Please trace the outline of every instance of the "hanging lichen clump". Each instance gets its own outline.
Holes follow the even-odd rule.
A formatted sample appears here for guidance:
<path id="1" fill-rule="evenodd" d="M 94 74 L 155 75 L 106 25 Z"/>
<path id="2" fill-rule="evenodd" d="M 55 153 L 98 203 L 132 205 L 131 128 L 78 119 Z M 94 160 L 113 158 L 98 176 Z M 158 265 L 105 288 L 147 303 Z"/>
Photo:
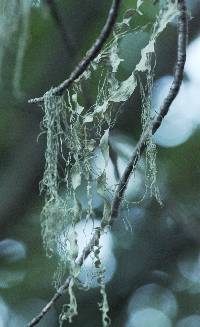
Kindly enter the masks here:
<path id="1" fill-rule="evenodd" d="M 109 157 L 109 130 L 114 125 L 117 115 L 117 108 L 130 98 L 137 86 L 141 87 L 142 101 L 142 129 L 151 131 L 152 118 L 151 109 L 151 94 L 154 74 L 155 56 L 155 41 L 167 25 L 177 14 L 177 1 L 168 1 L 164 8 L 162 8 L 153 25 L 149 42 L 141 52 L 141 58 L 133 71 L 125 81 L 118 81 L 117 74 L 120 64 L 123 59 L 119 57 L 119 44 L 123 37 L 128 33 L 136 31 L 131 28 L 131 20 L 135 14 L 142 15 L 141 8 L 143 1 L 137 1 L 137 9 L 128 11 L 124 16 L 123 21 L 115 26 L 112 39 L 104 48 L 86 71 L 74 84 L 68 91 L 66 96 L 58 96 L 53 94 L 53 90 L 48 91 L 45 95 L 44 104 L 44 115 L 42 127 L 47 137 L 47 147 L 45 155 L 46 163 L 44 175 L 41 185 L 41 191 L 45 192 L 45 204 L 42 214 L 42 231 L 44 246 L 49 256 L 58 256 L 61 249 L 65 255 L 59 258 L 58 270 L 55 276 L 54 283 L 58 288 L 66 269 L 69 270 L 71 278 L 68 291 L 70 303 L 64 307 L 60 317 L 60 323 L 67 319 L 71 322 L 73 316 L 77 314 L 77 305 L 74 293 L 74 288 L 80 269 L 78 264 L 79 252 L 76 227 L 81 220 L 93 220 L 95 216 L 93 205 L 93 199 L 96 191 L 101 198 L 104 206 L 102 218 L 99 224 L 99 236 L 110 222 L 111 205 L 113 193 L 107 188 L 107 168 Z M 147 143 L 146 160 L 146 183 L 151 195 L 156 197 L 160 201 L 156 180 L 157 171 L 156 164 L 156 147 L 153 142 L 151 132 L 149 132 Z M 105 289 L 103 264 L 99 257 L 100 246 L 97 243 L 93 250 L 96 259 L 94 263 L 99 273 L 99 282 L 102 298 L 100 309 L 102 313 L 102 322 L 104 327 L 109 326 L 110 322 L 108 315 L 108 304 Z M 90 108 L 85 108 L 81 103 L 81 82 L 90 78 L 101 72 L 98 85 L 96 101 Z M 104 168 L 101 172 L 94 166 L 95 150 L 99 147 L 104 160 Z M 81 199 L 79 193 L 79 188 L 86 196 L 86 202 Z"/>

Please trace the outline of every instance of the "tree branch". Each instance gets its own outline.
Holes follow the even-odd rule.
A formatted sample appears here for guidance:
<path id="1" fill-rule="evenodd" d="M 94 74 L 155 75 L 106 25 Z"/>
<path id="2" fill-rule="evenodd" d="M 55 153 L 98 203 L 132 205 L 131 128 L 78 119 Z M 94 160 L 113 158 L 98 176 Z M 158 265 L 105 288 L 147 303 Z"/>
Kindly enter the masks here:
<path id="1" fill-rule="evenodd" d="M 64 81 L 59 85 L 58 86 L 53 88 L 53 95 L 62 95 L 75 80 L 81 76 L 90 64 L 96 57 L 98 55 L 109 36 L 111 32 L 117 18 L 118 13 L 121 1 L 122 0 L 113 0 L 113 2 L 109 12 L 107 20 L 99 36 L 84 58 L 81 61 L 75 68 L 73 72 L 70 74 L 69 78 Z M 44 101 L 44 94 L 42 97 L 31 99 L 27 102 L 32 103 L 39 103 Z"/>
<path id="2" fill-rule="evenodd" d="M 125 191 L 127 187 L 129 179 L 132 173 L 135 169 L 136 165 L 140 158 L 146 147 L 146 142 L 149 136 L 150 131 L 153 135 L 160 126 L 164 117 L 165 117 L 169 110 L 170 106 L 177 95 L 179 91 L 183 78 L 184 67 L 186 59 L 186 52 L 188 29 L 188 24 L 186 2 L 185 0 L 178 0 L 179 17 L 178 20 L 178 45 L 177 60 L 175 68 L 174 77 L 173 81 L 168 94 L 163 103 L 161 107 L 158 116 L 154 120 L 152 124 L 148 128 L 141 136 L 134 152 L 132 156 L 128 165 L 125 170 L 118 186 L 115 192 L 112 204 L 110 225 L 112 225 L 114 218 L 118 217 L 119 210 L 123 197 Z M 50 309 L 53 305 L 62 295 L 68 288 L 70 281 L 72 277 L 70 275 L 64 283 L 58 290 L 54 295 L 50 301 L 42 310 L 26 327 L 32 327 L 39 323 L 39 322 Z M 86 259 L 92 251 L 93 248 L 96 242 L 99 238 L 101 236 L 99 230 L 95 230 L 94 234 L 92 238 L 87 246 L 83 251 L 81 256 L 77 262 L 77 264 L 81 267 Z"/>
<path id="3" fill-rule="evenodd" d="M 185 0 L 178 0 L 179 17 L 178 20 L 178 42 L 177 61 L 175 67 L 174 78 L 168 94 L 163 103 L 161 107 L 158 116 L 154 120 L 152 124 L 141 136 L 134 152 L 132 156 L 128 165 L 125 170 L 115 193 L 114 199 L 112 205 L 111 218 L 117 217 L 123 196 L 128 184 L 129 179 L 132 173 L 135 169 L 137 163 L 140 158 L 146 147 L 146 142 L 150 134 L 150 133 L 154 134 L 160 126 L 164 117 L 166 116 L 172 103 L 176 97 L 178 93 L 183 79 L 184 67 L 186 59 L 186 50 L 188 34 L 188 24 L 186 3 Z"/>
<path id="4" fill-rule="evenodd" d="M 76 60 L 78 53 L 79 47 L 78 49 L 78 44 L 75 43 L 72 36 L 67 30 L 64 23 L 62 16 L 56 3 L 55 0 L 45 0 L 48 6 L 51 13 L 51 15 L 55 22 L 63 40 L 64 46 L 70 59 L 71 59 L 72 63 L 76 62 Z M 83 81 L 82 86 L 83 93 L 85 101 L 87 107 L 91 107 L 91 102 L 90 93 L 87 88 L 84 82 L 86 81 Z"/>
<path id="5" fill-rule="evenodd" d="M 32 327 L 38 324 L 40 321 L 46 314 L 51 308 L 54 304 L 67 290 L 69 286 L 69 284 L 72 278 L 72 276 L 68 276 L 68 277 L 66 280 L 60 287 L 56 292 L 52 298 L 37 316 L 32 319 L 32 321 L 27 324 L 27 327 Z M 89 243 L 84 249 L 81 256 L 77 261 L 77 265 L 82 266 L 86 258 L 88 257 L 96 243 L 100 237 L 100 232 L 99 230 L 95 230 L 95 232 L 92 238 Z"/>

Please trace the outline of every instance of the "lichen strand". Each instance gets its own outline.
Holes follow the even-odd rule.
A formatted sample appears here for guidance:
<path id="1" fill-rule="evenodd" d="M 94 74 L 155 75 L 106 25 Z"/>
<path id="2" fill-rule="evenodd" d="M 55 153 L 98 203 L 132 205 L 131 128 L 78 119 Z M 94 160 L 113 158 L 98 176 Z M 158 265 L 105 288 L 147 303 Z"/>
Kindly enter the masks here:
<path id="1" fill-rule="evenodd" d="M 112 191 L 107 188 L 107 168 L 109 156 L 109 130 L 114 125 L 118 112 L 117 108 L 130 98 L 137 85 L 140 86 L 143 101 L 142 124 L 143 130 L 151 126 L 151 93 L 154 75 L 155 53 L 154 48 L 156 40 L 167 25 L 177 14 L 176 3 L 168 1 L 166 7 L 161 9 L 152 28 L 152 32 L 149 42 L 141 52 L 141 57 L 134 70 L 126 80 L 120 82 L 117 78 L 117 73 L 122 60 L 119 56 L 119 41 L 128 33 L 133 32 L 130 24 L 133 13 L 142 14 L 141 9 L 142 1 L 138 1 L 136 10 L 130 10 L 125 13 L 123 21 L 116 25 L 112 39 L 94 61 L 87 70 L 74 84 L 68 91 L 66 97 L 53 95 L 52 89 L 46 93 L 44 100 L 44 116 L 41 129 L 46 133 L 47 145 L 45 156 L 46 162 L 44 175 L 41 185 L 41 191 L 45 191 L 45 204 L 42 214 L 42 232 L 44 245 L 48 255 L 59 257 L 60 264 L 54 281 L 57 288 L 61 282 L 65 268 L 69 270 L 71 277 L 69 292 L 70 303 L 64 307 L 60 319 L 61 324 L 66 318 L 71 322 L 73 316 L 77 314 L 77 306 L 74 292 L 74 288 L 80 268 L 76 263 L 79 253 L 77 241 L 76 226 L 81 219 L 91 220 L 95 217 L 93 207 L 94 192 L 98 193 L 102 200 L 104 207 L 101 221 L 99 225 L 101 235 L 110 222 L 110 205 L 112 198 Z M 159 200 L 159 193 L 156 184 L 157 169 L 156 164 L 156 148 L 153 142 L 151 133 L 149 133 L 146 155 L 146 178 L 150 194 Z M 89 109 L 81 105 L 81 81 L 95 76 L 99 78 L 96 101 Z M 102 314 L 102 326 L 109 326 L 110 322 L 108 315 L 108 305 L 105 291 L 104 274 L 104 269 L 100 260 L 99 267 L 99 278 L 102 301 L 100 307 Z M 94 166 L 95 150 L 98 146 L 104 160 L 103 171 Z M 97 245 L 92 251 L 98 261 L 100 250 Z M 81 197 L 79 193 L 86 194 L 86 201 Z"/>
<path id="2" fill-rule="evenodd" d="M 61 315 L 60 313 L 59 320 L 60 326 L 63 326 L 63 323 L 67 320 L 71 323 L 74 316 L 75 316 L 78 314 L 76 297 L 75 296 L 73 286 L 74 288 L 74 278 L 71 278 L 68 289 L 69 298 L 70 298 L 69 304 L 64 304 L 62 310 Z"/>
<path id="3" fill-rule="evenodd" d="M 51 90 L 45 95 L 44 108 L 44 116 L 42 124 L 42 128 L 46 132 L 47 146 L 45 157 L 46 162 L 44 175 L 40 186 L 41 190 L 45 192 L 45 205 L 42 214 L 42 230 L 44 245 L 48 254 L 51 255 L 55 254 L 58 248 L 63 247 L 63 240 L 66 235 L 70 245 L 72 241 L 71 234 L 71 227 L 75 225 L 81 218 L 82 212 L 81 204 L 76 195 L 76 191 L 80 184 L 82 171 L 78 155 L 81 153 L 80 146 L 81 135 L 79 119 L 73 116 L 67 118 L 67 109 L 70 113 L 71 107 L 67 105 L 62 97 L 54 96 Z M 70 181 L 69 178 L 69 170 L 70 172 Z M 72 254 L 70 249 L 70 256 Z"/>
<path id="4" fill-rule="evenodd" d="M 100 257 L 100 254 L 101 248 L 99 244 L 99 239 L 94 248 L 94 256 L 95 260 L 94 261 L 95 267 L 98 271 L 98 282 L 100 287 L 100 291 L 101 297 L 102 297 L 101 302 L 98 303 L 100 311 L 102 312 L 102 326 L 105 327 L 109 327 L 111 324 L 111 320 L 108 314 L 109 312 L 109 308 L 107 296 L 106 292 L 105 279 L 104 281 L 105 268 Z"/>
<path id="5" fill-rule="evenodd" d="M 76 296 L 75 298 L 74 287 L 75 281 L 78 276 L 80 271 L 80 267 L 76 262 L 76 260 L 78 256 L 78 251 L 77 234 L 75 230 L 75 225 L 74 227 L 73 225 L 68 234 L 69 247 L 67 252 L 69 265 L 70 269 L 70 274 L 71 278 L 68 289 L 69 299 L 69 304 L 65 305 L 63 305 L 62 311 L 60 315 L 60 323 L 61 327 L 63 323 L 66 319 L 67 320 L 71 323 L 74 316 L 78 315 Z"/>
<path id="6" fill-rule="evenodd" d="M 156 163 L 157 149 L 152 137 L 152 123 L 153 119 L 152 114 L 151 103 L 152 91 L 154 75 L 154 70 L 156 62 L 156 55 L 154 50 L 155 44 L 156 39 L 160 34 L 166 27 L 168 22 L 178 14 L 177 5 L 176 1 L 172 2 L 168 1 L 163 9 L 162 8 L 153 27 L 153 28 L 149 43 L 141 52 L 142 55 L 139 63 L 136 67 L 136 71 L 143 73 L 144 82 L 142 83 L 139 76 L 141 94 L 142 96 L 142 113 L 141 118 L 142 126 L 142 130 L 143 134 L 146 130 L 149 130 L 149 134 L 146 143 L 146 190 L 150 190 L 150 197 L 154 196 L 158 202 L 162 205 L 159 189 L 157 183 L 157 165 Z"/>

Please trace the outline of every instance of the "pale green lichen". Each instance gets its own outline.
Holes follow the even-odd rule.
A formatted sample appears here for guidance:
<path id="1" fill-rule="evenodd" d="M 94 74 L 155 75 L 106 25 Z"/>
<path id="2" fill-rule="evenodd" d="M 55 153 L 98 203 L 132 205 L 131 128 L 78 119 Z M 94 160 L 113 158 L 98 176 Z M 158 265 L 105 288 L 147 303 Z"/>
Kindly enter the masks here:
<path id="1" fill-rule="evenodd" d="M 74 286 L 74 278 L 71 278 L 68 289 L 69 299 L 70 297 L 69 304 L 67 304 L 63 305 L 62 311 L 59 317 L 60 326 L 62 326 L 65 321 L 68 320 L 70 324 L 71 323 L 74 316 L 76 316 L 78 313 L 77 307 L 77 303 L 73 288 Z"/>
<path id="2" fill-rule="evenodd" d="M 106 291 L 104 276 L 105 272 L 105 268 L 100 257 L 100 254 L 101 248 L 99 244 L 99 240 L 98 240 L 94 248 L 94 255 L 95 259 L 94 263 L 96 268 L 98 271 L 98 281 L 100 288 L 101 300 L 102 301 L 98 303 L 99 307 L 99 309 L 102 313 L 102 326 L 105 327 L 109 327 L 111 324 L 111 320 L 108 314 L 109 312 L 109 308 L 107 296 Z"/>
<path id="3" fill-rule="evenodd" d="M 105 227 L 109 225 L 110 220 L 112 193 L 107 186 L 107 171 L 109 156 L 109 129 L 114 125 L 118 111 L 116 107 L 120 106 L 130 98 L 138 85 L 141 89 L 142 99 L 142 130 L 151 129 L 151 94 L 154 74 L 155 56 L 155 42 L 160 34 L 177 14 L 176 3 L 167 0 L 167 5 L 160 12 L 153 25 L 150 40 L 141 53 L 141 57 L 134 70 L 126 80 L 122 81 L 118 80 L 117 75 L 120 65 L 123 59 L 119 57 L 119 43 L 126 34 L 131 32 L 131 20 L 135 10 L 127 11 L 122 22 L 117 24 L 112 39 L 105 47 L 82 76 L 73 85 L 69 90 L 66 97 L 53 95 L 52 89 L 46 93 L 44 101 L 44 115 L 42 126 L 47 138 L 47 147 L 45 155 L 46 162 L 44 175 L 41 185 L 41 191 L 45 191 L 45 204 L 42 214 L 42 232 L 44 245 L 47 253 L 51 256 L 56 255 L 60 252 L 64 253 L 60 261 L 55 279 L 56 288 L 62 282 L 66 267 L 70 273 L 71 279 L 68 291 L 69 295 L 69 304 L 64 306 L 60 318 L 60 323 L 67 319 L 70 323 L 77 312 L 77 304 L 74 292 L 76 281 L 80 268 L 77 264 L 78 253 L 79 253 L 76 230 L 76 224 L 83 219 L 87 221 L 94 219 L 93 201 L 95 192 L 100 196 L 103 206 L 102 219 L 100 225 L 100 236 Z M 156 148 L 150 131 L 147 139 L 146 164 L 146 184 L 151 196 L 155 196 L 160 202 L 159 192 L 156 181 L 157 174 L 156 159 Z M 105 290 L 104 273 L 104 268 L 99 256 L 100 250 L 98 241 L 92 250 L 95 257 L 95 265 L 99 273 L 99 282 L 102 299 L 100 306 L 102 313 L 102 326 L 106 327 L 110 325 L 108 302 Z M 99 76 L 100 71 L 100 76 L 97 91 L 96 102 L 89 108 L 85 108 L 81 103 L 81 86 L 82 80 L 87 80 L 95 75 Z M 94 162 L 96 146 L 100 149 L 104 162 L 103 170 L 96 169 Z M 135 13 L 140 14 L 143 1 L 138 1 Z M 85 193 L 86 203 L 82 203 L 79 193 L 80 188 L 82 193 Z"/>
<path id="4" fill-rule="evenodd" d="M 67 258 L 70 269 L 70 280 L 68 290 L 69 298 L 69 302 L 68 304 L 63 306 L 62 311 L 60 315 L 60 324 L 62 327 L 63 321 L 67 320 L 71 323 L 74 316 L 78 315 L 76 296 L 75 298 L 74 287 L 75 281 L 80 271 L 80 266 L 76 264 L 76 260 L 78 256 L 79 249 L 78 248 L 77 238 L 77 234 L 75 230 L 75 226 L 72 226 L 72 227 L 69 232 L 67 238 L 69 242 L 69 246 L 64 250 L 67 250 Z"/>
<path id="5" fill-rule="evenodd" d="M 168 22 L 172 20 L 178 13 L 177 6 L 176 2 L 173 3 L 168 1 L 165 7 L 161 10 L 153 27 L 153 30 L 148 44 L 141 52 L 141 61 L 137 64 L 136 69 L 137 72 L 145 73 L 145 84 L 144 88 L 140 81 L 140 86 L 142 97 L 142 109 L 143 107 L 141 118 L 143 131 L 149 129 L 149 134 L 148 138 L 146 142 L 146 186 L 150 191 L 150 195 L 155 197 L 160 204 L 162 203 L 160 196 L 159 189 L 157 185 L 157 166 L 156 161 L 157 151 L 156 146 L 153 140 L 151 132 L 152 119 L 151 100 L 151 96 L 153 84 L 154 72 L 155 64 L 156 60 L 155 55 L 155 42 L 157 38 L 160 34 L 166 27 Z"/>

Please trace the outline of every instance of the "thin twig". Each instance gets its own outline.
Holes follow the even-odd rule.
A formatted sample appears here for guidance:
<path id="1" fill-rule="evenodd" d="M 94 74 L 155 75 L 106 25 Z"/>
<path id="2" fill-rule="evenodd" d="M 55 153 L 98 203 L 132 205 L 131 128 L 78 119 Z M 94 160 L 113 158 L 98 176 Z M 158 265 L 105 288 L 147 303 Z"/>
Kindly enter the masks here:
<path id="1" fill-rule="evenodd" d="M 70 74 L 69 78 L 64 81 L 59 85 L 57 87 L 53 88 L 53 95 L 62 95 L 74 81 L 80 77 L 84 72 L 90 64 L 96 57 L 98 55 L 109 36 L 112 30 L 114 25 L 117 18 L 118 13 L 121 1 L 122 0 L 113 0 L 113 2 L 109 12 L 107 20 L 99 36 L 84 58 L 81 61 L 75 68 L 73 72 Z M 32 103 L 39 103 L 44 101 L 44 94 L 42 97 L 31 99 L 27 102 Z"/>
<path id="2" fill-rule="evenodd" d="M 78 59 L 76 60 L 78 53 L 79 47 L 78 49 L 78 44 L 74 41 L 72 36 L 68 31 L 64 23 L 63 19 L 56 2 L 55 0 L 45 0 L 48 6 L 51 13 L 51 15 L 55 22 L 62 38 L 63 40 L 64 46 L 67 52 L 67 54 L 72 63 L 73 63 L 79 60 Z M 91 107 L 91 98 L 90 93 L 87 88 L 83 80 L 82 87 L 83 93 L 85 101 L 86 107 Z"/>
<path id="3" fill-rule="evenodd" d="M 116 190 L 113 200 L 112 204 L 111 217 L 110 225 L 112 225 L 114 218 L 118 217 L 119 210 L 123 197 L 125 191 L 127 187 L 129 179 L 132 173 L 135 169 L 137 163 L 146 147 L 146 142 L 149 136 L 150 131 L 153 135 L 160 126 L 164 117 L 165 117 L 169 110 L 170 106 L 177 95 L 179 91 L 183 78 L 184 67 L 186 59 L 186 51 L 188 30 L 187 11 L 186 4 L 185 0 L 178 0 L 179 17 L 178 22 L 178 47 L 177 60 L 175 68 L 174 78 L 168 94 L 163 103 L 161 107 L 158 115 L 155 119 L 150 127 L 142 134 L 134 152 L 128 165 L 124 172 L 124 173 Z M 58 290 L 54 295 L 50 301 L 42 310 L 26 327 L 32 327 L 39 323 L 39 322 L 50 309 L 53 305 L 62 295 L 68 288 L 70 281 L 72 277 L 69 276 L 64 283 Z M 81 256 L 77 262 L 77 264 L 81 267 L 86 259 L 92 251 L 93 247 L 100 236 L 99 230 L 95 230 L 94 234 L 92 238 L 87 246 L 83 251 Z"/>

